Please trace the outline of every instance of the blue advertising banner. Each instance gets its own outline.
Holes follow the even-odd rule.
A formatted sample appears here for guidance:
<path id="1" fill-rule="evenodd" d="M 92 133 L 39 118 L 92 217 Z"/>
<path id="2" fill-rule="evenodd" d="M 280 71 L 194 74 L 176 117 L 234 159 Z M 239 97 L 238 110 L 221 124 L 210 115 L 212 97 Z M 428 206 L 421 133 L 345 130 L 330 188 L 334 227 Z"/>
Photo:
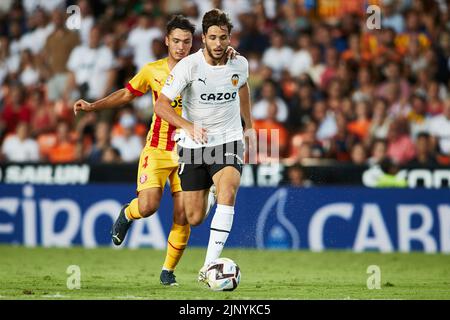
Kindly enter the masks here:
<path id="1" fill-rule="evenodd" d="M 372 189 L 361 187 L 271 188 L 242 187 L 238 193 L 233 226 L 226 247 L 248 247 L 266 249 L 309 249 L 315 251 L 330 249 L 344 249 L 356 251 L 406 252 L 415 251 L 450 253 L 450 199 L 448 190 L 402 189 Z M 123 204 L 135 197 L 134 185 L 89 184 L 84 186 L 0 185 L 0 243 L 19 244 L 29 246 L 57 246 L 62 247 L 81 245 L 85 247 L 112 246 L 109 231 Z M 122 246 L 131 248 L 146 247 L 164 249 L 172 221 L 172 206 L 170 193 L 166 191 L 158 213 L 149 218 L 139 220 L 134 223 Z M 192 228 L 189 246 L 207 246 L 212 213 L 202 225 Z"/>

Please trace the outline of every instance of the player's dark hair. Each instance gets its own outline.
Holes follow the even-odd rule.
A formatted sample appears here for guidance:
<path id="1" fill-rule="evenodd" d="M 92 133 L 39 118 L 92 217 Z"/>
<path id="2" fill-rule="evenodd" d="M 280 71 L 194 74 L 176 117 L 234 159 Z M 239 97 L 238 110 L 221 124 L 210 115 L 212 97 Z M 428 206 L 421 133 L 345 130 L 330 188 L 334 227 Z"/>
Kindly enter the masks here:
<path id="1" fill-rule="evenodd" d="M 203 34 L 206 34 L 210 26 L 217 26 L 221 27 L 226 26 L 228 29 L 228 33 L 230 34 L 233 27 L 233 25 L 231 21 L 226 13 L 218 9 L 212 9 L 204 14 L 202 22 L 202 26 Z"/>
<path id="2" fill-rule="evenodd" d="M 195 27 L 188 19 L 182 15 L 174 15 L 167 24 L 166 28 L 167 34 L 168 35 L 169 35 L 171 31 L 178 28 L 179 29 L 186 30 L 194 34 L 195 30 Z"/>

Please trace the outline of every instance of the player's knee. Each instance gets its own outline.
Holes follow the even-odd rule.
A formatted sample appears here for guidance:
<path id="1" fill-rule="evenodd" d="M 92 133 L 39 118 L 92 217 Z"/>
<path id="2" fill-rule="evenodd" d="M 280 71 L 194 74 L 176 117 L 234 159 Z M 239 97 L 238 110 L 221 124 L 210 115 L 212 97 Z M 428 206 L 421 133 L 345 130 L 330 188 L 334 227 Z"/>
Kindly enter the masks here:
<path id="1" fill-rule="evenodd" d="M 200 225 L 203 221 L 203 214 L 199 213 L 201 212 L 197 212 L 189 215 L 186 215 L 187 221 L 191 226 L 196 226 Z"/>
<path id="2" fill-rule="evenodd" d="M 193 208 L 186 210 L 186 219 L 188 223 L 192 226 L 197 226 L 203 222 L 203 215 L 198 213 L 202 211 L 200 211 Z"/>
<path id="3" fill-rule="evenodd" d="M 175 210 L 174 213 L 173 221 L 177 224 L 180 225 L 184 225 L 188 223 L 188 221 L 185 212 L 182 210 Z"/>
<path id="4" fill-rule="evenodd" d="M 152 203 L 148 202 L 143 202 L 145 203 L 139 203 L 138 205 L 139 209 L 139 213 L 143 218 L 148 217 L 152 215 L 158 210 L 159 206 L 159 204 Z"/>
<path id="5" fill-rule="evenodd" d="M 237 188 L 231 187 L 221 190 L 218 196 L 221 202 L 228 203 L 234 203 L 237 192 Z"/>

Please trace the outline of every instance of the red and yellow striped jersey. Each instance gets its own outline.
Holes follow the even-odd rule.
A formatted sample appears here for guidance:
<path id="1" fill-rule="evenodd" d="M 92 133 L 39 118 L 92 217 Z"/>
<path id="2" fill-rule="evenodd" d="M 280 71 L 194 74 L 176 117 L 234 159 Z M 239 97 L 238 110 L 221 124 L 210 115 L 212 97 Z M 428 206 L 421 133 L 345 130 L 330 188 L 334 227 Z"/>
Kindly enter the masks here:
<path id="1" fill-rule="evenodd" d="M 168 65 L 168 58 L 164 58 L 151 63 L 146 64 L 129 82 L 126 87 L 130 92 L 137 96 L 141 96 L 151 90 L 153 99 L 153 105 L 154 105 L 161 91 L 170 72 Z M 160 118 L 154 112 L 152 119 L 152 124 L 147 136 L 147 143 L 151 146 L 160 149 L 170 151 L 174 149 L 175 144 L 173 137 L 176 132 L 176 127 L 171 125 L 166 121 Z M 181 114 L 182 107 L 181 102 L 181 96 L 179 96 L 172 102 L 172 106 L 179 116 Z"/>

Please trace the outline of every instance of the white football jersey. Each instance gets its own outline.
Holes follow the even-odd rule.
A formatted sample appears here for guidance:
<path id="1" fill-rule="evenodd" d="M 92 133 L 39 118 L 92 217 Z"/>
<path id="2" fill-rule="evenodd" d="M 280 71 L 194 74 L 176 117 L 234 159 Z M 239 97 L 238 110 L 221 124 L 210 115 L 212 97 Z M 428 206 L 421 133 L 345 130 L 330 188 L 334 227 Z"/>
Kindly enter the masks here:
<path id="1" fill-rule="evenodd" d="M 248 62 L 243 56 L 238 56 L 234 59 L 229 59 L 225 65 L 215 66 L 208 64 L 205 59 L 202 48 L 199 51 L 181 60 L 173 69 L 167 79 L 161 93 L 173 101 L 180 94 L 182 98 L 182 117 L 206 129 L 208 141 L 206 144 L 197 144 L 181 129 L 179 145 L 186 148 L 194 148 L 215 146 L 229 142 L 243 139 L 243 128 L 241 123 L 239 93 L 239 88 L 247 82 L 248 74 Z"/>

